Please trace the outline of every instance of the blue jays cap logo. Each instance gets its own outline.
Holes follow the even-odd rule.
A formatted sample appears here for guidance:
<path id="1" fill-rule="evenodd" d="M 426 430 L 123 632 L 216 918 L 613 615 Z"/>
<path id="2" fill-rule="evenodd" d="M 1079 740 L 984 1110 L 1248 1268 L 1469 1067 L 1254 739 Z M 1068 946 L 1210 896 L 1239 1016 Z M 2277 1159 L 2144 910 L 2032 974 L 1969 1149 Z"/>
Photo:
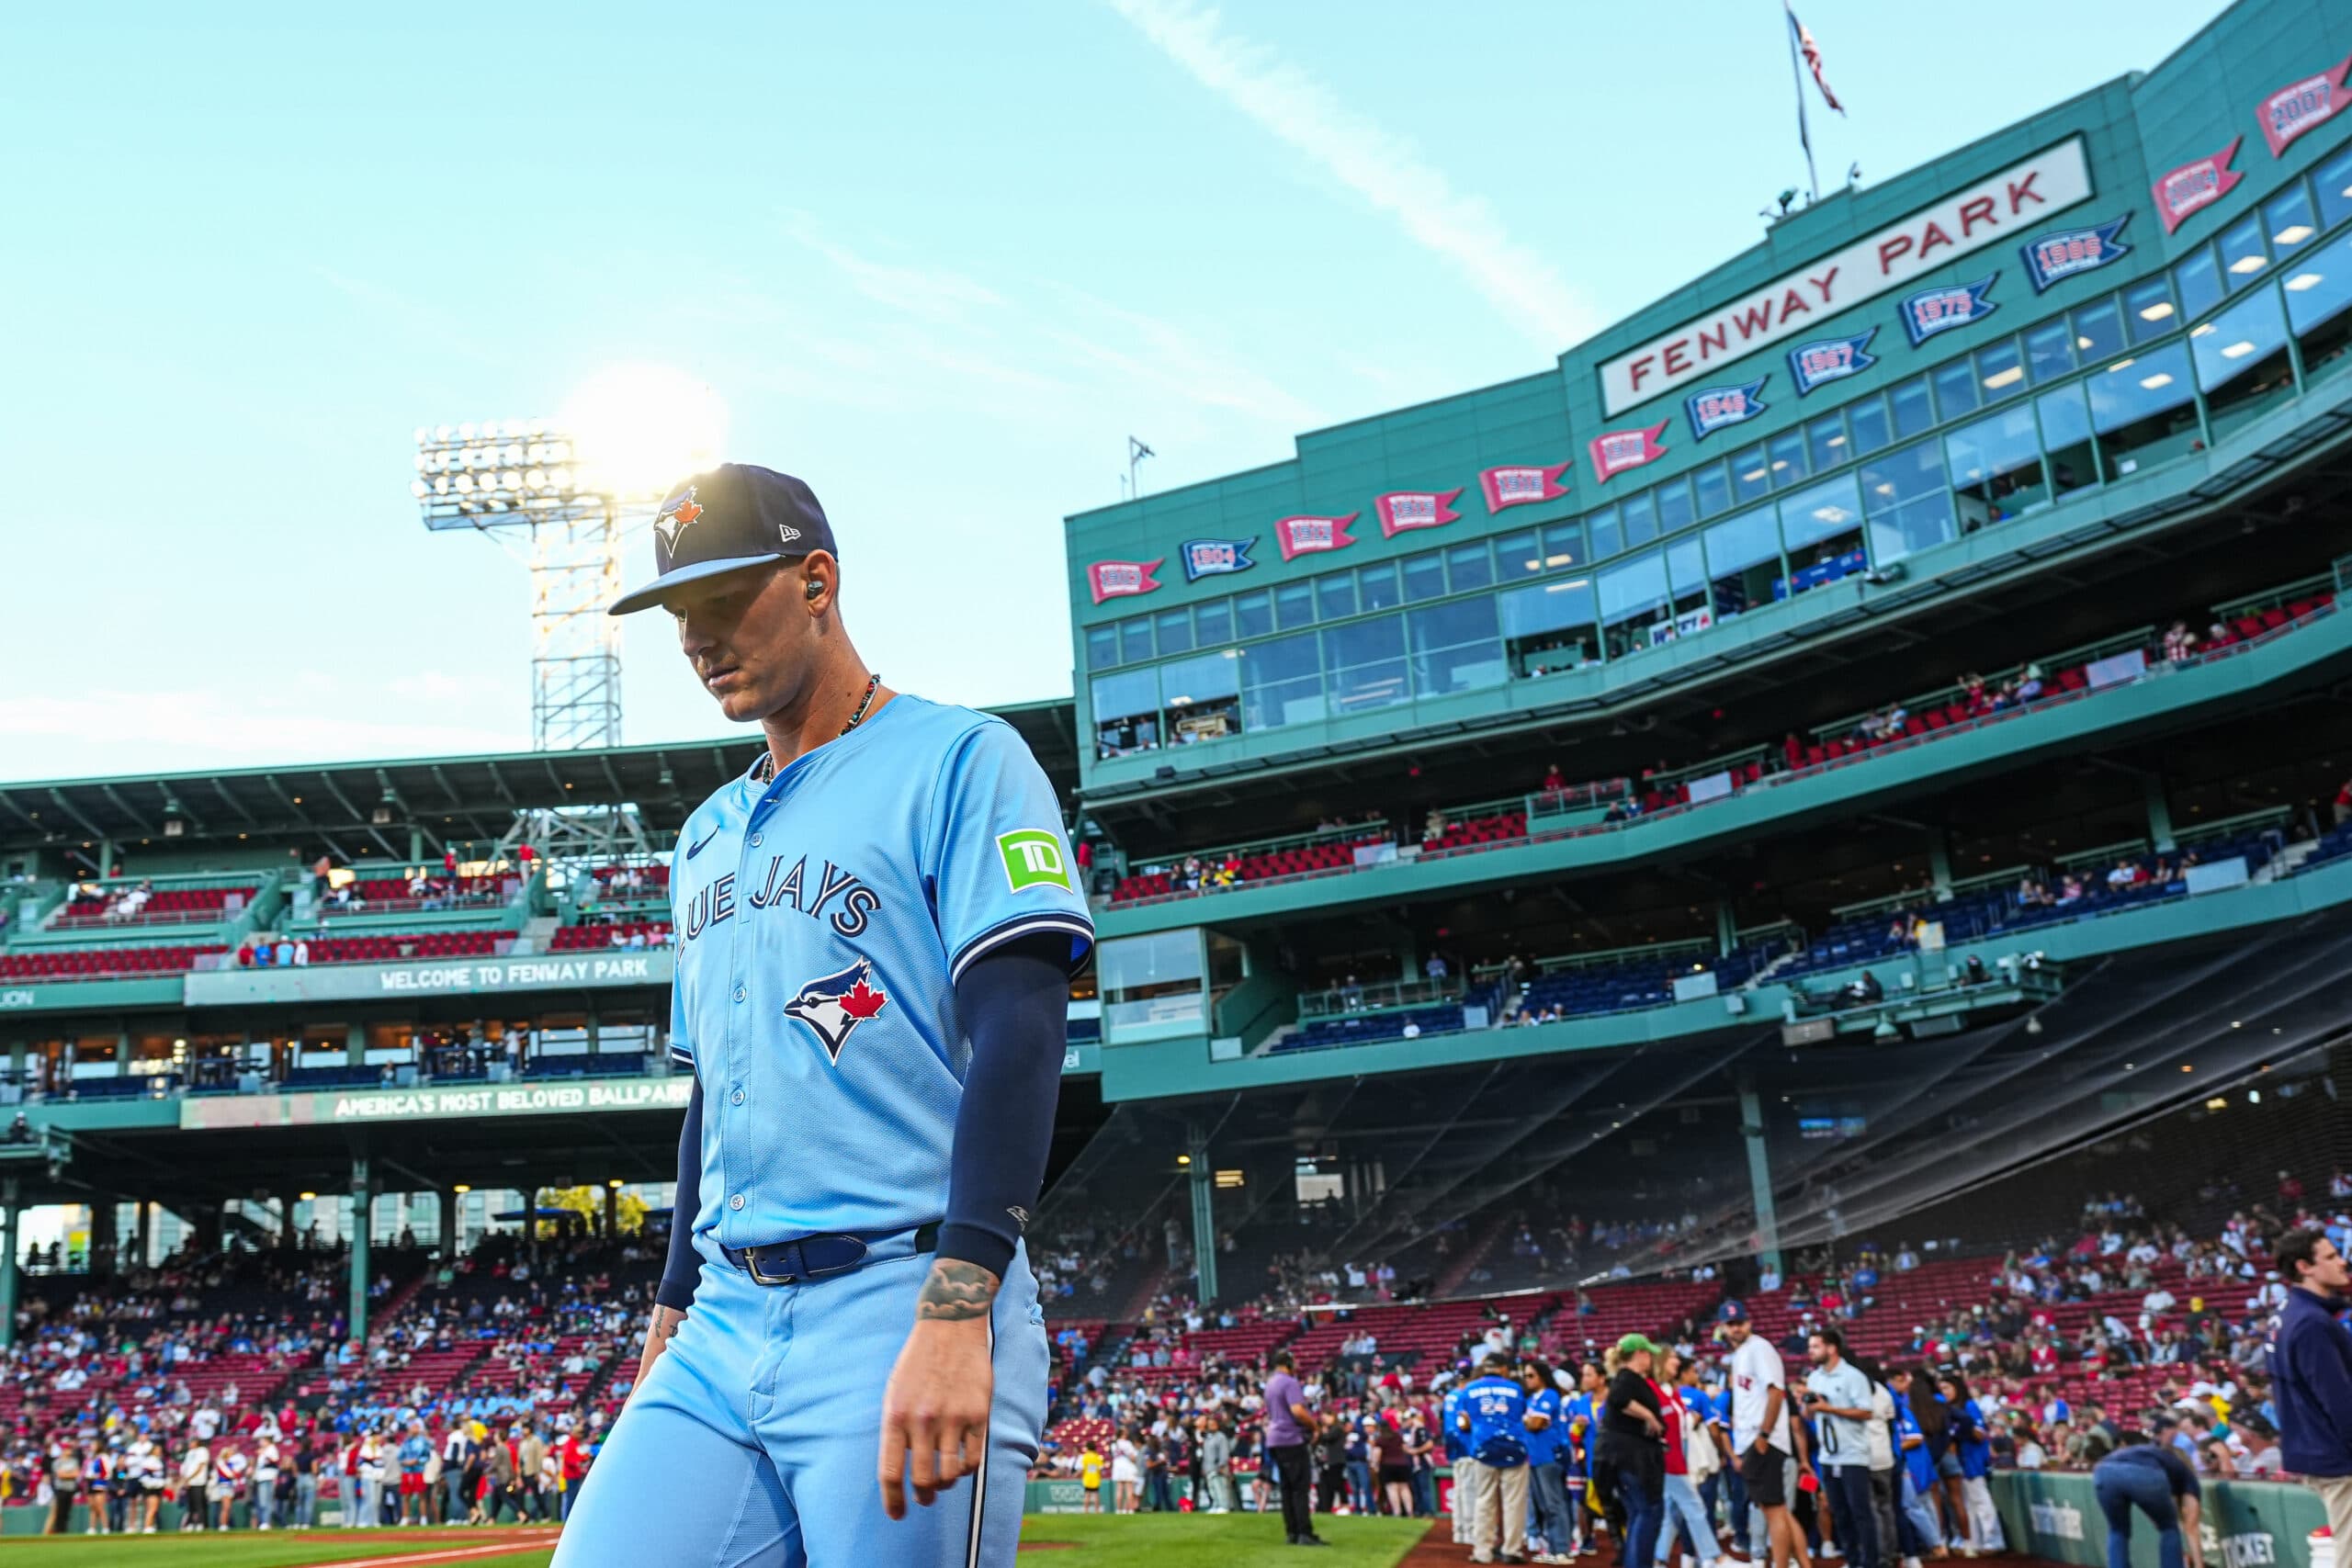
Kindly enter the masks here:
<path id="1" fill-rule="evenodd" d="M 1246 539 L 1202 539 L 1186 541 L 1180 547 L 1187 581 L 1196 581 L 1206 576 L 1236 573 L 1249 570 L 1254 565 L 1247 553 L 1257 541 L 1253 537 Z"/>
<path id="2" fill-rule="evenodd" d="M 675 555 L 678 536 L 701 515 L 703 509 L 696 501 L 696 487 L 689 486 L 664 502 L 656 515 L 653 526 L 660 536 L 665 554 Z"/>
<path id="3" fill-rule="evenodd" d="M 835 1063 L 855 1025 L 877 1015 L 889 1002 L 887 993 L 873 984 L 872 962 L 862 957 L 845 969 L 805 984 L 784 1009 L 786 1014 L 805 1023 L 812 1030 Z"/>

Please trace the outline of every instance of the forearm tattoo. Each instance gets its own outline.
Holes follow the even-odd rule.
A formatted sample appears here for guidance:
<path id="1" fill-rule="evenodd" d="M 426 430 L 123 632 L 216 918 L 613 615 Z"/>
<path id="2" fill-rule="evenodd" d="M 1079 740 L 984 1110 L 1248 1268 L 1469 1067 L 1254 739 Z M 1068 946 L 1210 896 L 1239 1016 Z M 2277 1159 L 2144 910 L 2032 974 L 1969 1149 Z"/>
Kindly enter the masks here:
<path id="1" fill-rule="evenodd" d="M 992 1272 L 974 1263 L 953 1259 L 940 1259 L 933 1264 L 919 1297 L 918 1320 L 965 1321 L 988 1315 L 1001 1282 Z"/>

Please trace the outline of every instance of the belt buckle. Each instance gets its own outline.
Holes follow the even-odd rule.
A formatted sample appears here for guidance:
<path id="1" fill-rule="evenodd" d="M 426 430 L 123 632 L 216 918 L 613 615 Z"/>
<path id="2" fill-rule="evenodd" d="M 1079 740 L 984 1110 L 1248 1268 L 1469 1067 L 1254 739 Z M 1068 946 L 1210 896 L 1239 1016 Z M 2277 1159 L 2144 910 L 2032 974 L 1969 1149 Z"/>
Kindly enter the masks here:
<path id="1" fill-rule="evenodd" d="M 756 1283 L 766 1288 L 791 1284 L 803 1277 L 790 1272 L 773 1276 L 763 1272 L 760 1261 L 761 1247 L 751 1247 L 743 1250 L 744 1267 Z"/>

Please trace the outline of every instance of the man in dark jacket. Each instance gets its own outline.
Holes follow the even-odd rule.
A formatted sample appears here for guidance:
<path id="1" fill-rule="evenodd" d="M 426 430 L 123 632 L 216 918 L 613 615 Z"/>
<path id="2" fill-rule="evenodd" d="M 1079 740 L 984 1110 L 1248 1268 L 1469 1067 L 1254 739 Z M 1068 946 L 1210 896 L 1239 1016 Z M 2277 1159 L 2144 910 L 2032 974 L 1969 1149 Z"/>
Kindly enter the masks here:
<path id="1" fill-rule="evenodd" d="M 2280 1275 L 2291 1282 L 2273 1345 L 2270 1366 L 2283 1463 L 2318 1493 L 2328 1515 L 2331 1533 L 2335 1541 L 2352 1540 L 2352 1335 L 2335 1314 L 2344 1309 L 2352 1272 L 2327 1235 L 2315 1229 L 2301 1229 L 2284 1237 L 2273 1255 Z"/>

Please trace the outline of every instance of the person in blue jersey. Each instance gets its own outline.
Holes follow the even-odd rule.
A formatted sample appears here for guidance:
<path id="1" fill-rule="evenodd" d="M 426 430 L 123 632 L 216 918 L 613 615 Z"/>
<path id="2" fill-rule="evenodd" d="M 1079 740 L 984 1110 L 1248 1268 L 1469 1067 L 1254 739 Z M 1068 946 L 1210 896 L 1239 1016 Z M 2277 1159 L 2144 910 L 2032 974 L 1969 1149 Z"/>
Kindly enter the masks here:
<path id="1" fill-rule="evenodd" d="M 1456 1544 L 1468 1545 L 1473 1542 L 1483 1471 L 1470 1455 L 1461 1403 L 1466 1378 L 1452 1384 L 1442 1396 L 1440 1416 L 1444 1457 L 1452 1475 L 1451 1514 L 1452 1538 Z"/>
<path id="2" fill-rule="evenodd" d="M 1605 1401 L 1606 1382 L 1601 1366 L 1594 1361 L 1581 1362 L 1577 1375 L 1577 1392 L 1566 1401 L 1570 1442 L 1575 1446 L 1575 1466 L 1568 1483 L 1577 1527 L 1577 1556 L 1594 1550 L 1594 1519 L 1609 1521 L 1620 1543 L 1623 1538 L 1622 1511 L 1614 1496 L 1613 1479 L 1604 1483 L 1602 1468 L 1599 1462 L 1599 1424 Z"/>
<path id="3" fill-rule="evenodd" d="M 648 1564 L 1012 1564 L 1026 1472 L 1039 1449 L 1049 1353 L 1023 1234 L 1039 1193 L 1059 1087 L 1069 977 L 1093 939 L 1053 790 L 1019 736 L 1001 719 L 888 690 L 857 653 L 842 621 L 843 570 L 831 523 L 805 482 L 764 468 L 729 463 L 678 485 L 652 520 L 656 579 L 614 603 L 613 614 L 663 608 L 695 676 L 730 722 L 760 724 L 766 745 L 684 819 L 670 865 L 675 952 L 670 1055 L 695 1078 L 681 1135 L 676 1221 L 651 1328 L 628 1402 L 584 1482 L 555 1554 L 559 1568 L 644 1568 Z"/>
<path id="4" fill-rule="evenodd" d="M 1456 1419 L 1463 1431 L 1469 1454 L 1484 1472 L 1476 1513 L 1472 1561 L 1476 1562 L 1525 1562 L 1522 1551 L 1529 1503 L 1529 1481 L 1525 1391 L 1512 1374 L 1508 1356 L 1491 1351 L 1480 1361 L 1478 1375 L 1463 1387 Z"/>
<path id="5" fill-rule="evenodd" d="M 1521 1364 L 1519 1378 L 1526 1395 L 1525 1425 L 1530 1495 L 1545 1550 L 1533 1558 L 1538 1562 L 1570 1562 L 1575 1535 L 1561 1460 L 1567 1442 L 1563 1399 L 1549 1365 L 1532 1357 Z"/>
<path id="6" fill-rule="evenodd" d="M 1959 1460 L 1968 1541 L 1963 1554 L 1971 1556 L 2007 1550 L 1998 1513 L 1991 1497 L 1988 1477 L 1992 1467 L 1990 1426 L 1956 1368 L 1938 1372 L 1938 1388 L 1946 1403 L 1955 1437 L 1953 1447 Z"/>
<path id="7" fill-rule="evenodd" d="M 1906 1534 L 1902 1546 L 1906 1559 L 1942 1553 L 1945 1541 L 1933 1500 L 1938 1483 L 1936 1461 L 1912 1399 L 1926 1386 L 1925 1377 L 1907 1369 L 1897 1369 L 1887 1381 L 1894 1404 L 1894 1435 L 1900 1456 L 1898 1522 Z"/>
<path id="8" fill-rule="evenodd" d="M 2124 1446 L 2098 1462 L 2092 1476 L 2096 1499 L 2108 1525 L 2108 1568 L 2131 1568 L 2131 1545 L 2135 1512 L 2146 1515 L 2157 1533 L 2159 1568 L 2204 1568 L 2200 1529 L 2201 1488 L 2194 1469 L 2167 1445 L 2143 1442 Z"/>

